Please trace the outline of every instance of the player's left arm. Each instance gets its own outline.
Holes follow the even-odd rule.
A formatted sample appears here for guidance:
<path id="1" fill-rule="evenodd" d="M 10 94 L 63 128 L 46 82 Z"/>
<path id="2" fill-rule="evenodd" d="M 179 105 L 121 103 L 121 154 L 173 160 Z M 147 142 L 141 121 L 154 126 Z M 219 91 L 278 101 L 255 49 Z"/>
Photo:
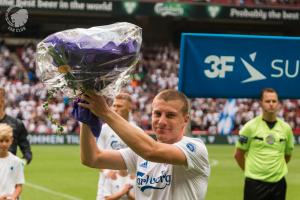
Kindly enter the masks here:
<path id="1" fill-rule="evenodd" d="M 118 134 L 125 143 L 137 154 L 146 160 L 153 162 L 173 164 L 176 165 L 187 165 L 187 159 L 185 155 L 182 150 L 181 150 L 176 146 L 171 144 L 161 143 L 156 141 L 142 130 L 132 125 L 118 115 L 113 113 L 114 122 L 111 124 L 113 128 Z"/>
<path id="2" fill-rule="evenodd" d="M 171 144 L 161 143 L 156 141 L 142 130 L 132 125 L 118 115 L 114 113 L 112 113 L 113 122 L 110 125 L 114 130 L 128 146 L 131 149 L 137 154 L 146 160 L 153 162 L 173 164 L 176 165 L 187 165 L 187 159 L 184 153 L 181 149 L 176 146 Z"/>
<path id="3" fill-rule="evenodd" d="M 127 121 L 119 115 L 110 109 L 105 100 L 103 96 L 99 96 L 90 92 L 88 92 L 81 98 L 88 102 L 87 104 L 81 102 L 79 105 L 90 110 L 92 112 L 97 116 L 103 119 L 119 136 L 134 152 L 146 160 L 154 162 L 166 163 L 178 165 L 187 165 L 187 160 L 185 155 L 179 148 L 174 145 L 161 143 L 157 142 L 142 130 L 134 126 Z"/>

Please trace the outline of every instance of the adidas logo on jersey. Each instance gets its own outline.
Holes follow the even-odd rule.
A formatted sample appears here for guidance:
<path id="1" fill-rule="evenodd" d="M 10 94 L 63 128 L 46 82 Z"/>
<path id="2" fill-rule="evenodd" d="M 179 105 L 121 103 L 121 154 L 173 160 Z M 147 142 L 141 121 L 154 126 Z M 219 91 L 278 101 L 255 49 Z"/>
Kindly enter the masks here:
<path id="1" fill-rule="evenodd" d="M 145 168 L 147 168 L 148 162 L 149 161 L 145 161 L 145 162 L 140 164 L 140 167 Z"/>

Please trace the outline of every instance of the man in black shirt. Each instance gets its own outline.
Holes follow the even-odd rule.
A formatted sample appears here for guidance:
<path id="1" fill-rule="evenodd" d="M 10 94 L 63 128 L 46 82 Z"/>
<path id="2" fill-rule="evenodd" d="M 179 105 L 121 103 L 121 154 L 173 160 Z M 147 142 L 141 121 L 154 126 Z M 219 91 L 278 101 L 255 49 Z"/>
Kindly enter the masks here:
<path id="1" fill-rule="evenodd" d="M 5 92 L 4 88 L 0 88 L 0 123 L 5 123 L 9 125 L 13 128 L 13 142 L 9 149 L 9 151 L 16 155 L 17 151 L 17 146 L 19 146 L 21 151 L 23 155 L 23 158 L 26 159 L 28 165 L 31 162 L 32 158 L 32 154 L 30 144 L 27 138 L 28 133 L 22 121 L 18 119 L 12 117 L 6 114 L 5 113 Z"/>

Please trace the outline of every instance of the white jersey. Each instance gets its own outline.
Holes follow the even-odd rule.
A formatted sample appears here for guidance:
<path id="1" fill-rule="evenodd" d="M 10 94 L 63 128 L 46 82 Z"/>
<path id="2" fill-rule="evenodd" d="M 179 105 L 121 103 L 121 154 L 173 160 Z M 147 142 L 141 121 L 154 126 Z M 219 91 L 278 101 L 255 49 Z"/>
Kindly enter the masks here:
<path id="1" fill-rule="evenodd" d="M 174 165 L 170 164 L 158 163 L 147 161 L 136 154 L 129 148 L 119 150 L 125 162 L 129 172 L 136 172 L 136 180 L 135 195 L 136 199 L 149 200 L 156 200 L 160 199 L 167 200 L 203 200 L 206 194 L 209 174 L 210 174 L 210 169 L 207 150 L 204 144 L 200 139 L 185 137 L 183 137 L 182 140 L 174 144 L 183 151 L 187 159 L 187 166 Z"/>
<path id="2" fill-rule="evenodd" d="M 108 124 L 104 124 L 102 127 L 100 135 L 98 139 L 97 140 L 97 144 L 100 149 L 111 150 L 117 150 L 122 149 L 127 147 L 127 146 L 122 140 L 114 131 Z M 104 200 L 104 196 L 103 195 L 105 185 L 106 173 L 109 171 L 107 170 L 103 170 L 99 175 L 98 185 L 97 200 Z M 137 127 L 136 125 L 131 123 L 133 125 Z"/>
<path id="3" fill-rule="evenodd" d="M 130 184 L 134 186 L 135 184 L 135 178 L 131 178 L 130 175 L 124 176 L 126 177 L 120 176 L 117 172 L 117 178 L 118 179 L 114 180 L 110 178 L 107 178 L 105 182 L 104 193 L 104 197 L 110 196 L 120 191 L 125 185 L 126 184 Z M 127 195 L 125 195 L 121 197 L 120 200 L 128 200 Z"/>
<path id="4" fill-rule="evenodd" d="M 9 152 L 8 151 L 8 156 L 4 158 L 0 158 L 0 196 L 9 194 L 9 195 L 13 194 L 15 190 L 15 186 L 18 184 L 23 184 L 25 183 L 24 174 L 24 169 L 22 160 L 16 156 Z"/>
<path id="5" fill-rule="evenodd" d="M 102 127 L 100 135 L 97 140 L 97 143 L 100 149 L 111 150 L 118 150 L 127 147 L 127 146 L 122 140 L 113 130 L 108 124 L 104 124 Z"/>

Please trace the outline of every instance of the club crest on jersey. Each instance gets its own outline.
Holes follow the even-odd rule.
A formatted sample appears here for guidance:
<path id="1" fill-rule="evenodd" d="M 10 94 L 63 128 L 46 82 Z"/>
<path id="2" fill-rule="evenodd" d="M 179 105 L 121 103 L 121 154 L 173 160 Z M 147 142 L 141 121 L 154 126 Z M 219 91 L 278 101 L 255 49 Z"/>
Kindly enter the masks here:
<path id="1" fill-rule="evenodd" d="M 185 146 L 192 152 L 194 152 L 196 147 L 195 146 L 193 143 L 189 143 Z"/>
<path id="2" fill-rule="evenodd" d="M 112 149 L 117 150 L 124 148 L 125 148 L 124 144 L 123 146 L 122 143 L 118 142 L 120 141 L 114 140 L 112 141 L 111 141 L 110 145 Z"/>

